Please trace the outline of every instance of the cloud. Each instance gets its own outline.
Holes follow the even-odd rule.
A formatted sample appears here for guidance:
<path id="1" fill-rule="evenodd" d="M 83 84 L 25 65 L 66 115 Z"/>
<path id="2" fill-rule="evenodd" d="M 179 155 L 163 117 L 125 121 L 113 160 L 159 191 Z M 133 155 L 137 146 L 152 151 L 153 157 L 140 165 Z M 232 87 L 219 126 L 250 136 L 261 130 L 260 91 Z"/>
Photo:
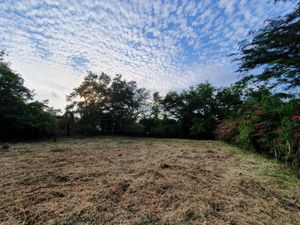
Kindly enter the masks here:
<path id="1" fill-rule="evenodd" d="M 27 85 L 36 91 L 38 99 L 49 98 L 52 105 L 62 108 L 65 106 L 65 96 L 77 85 L 82 81 L 86 70 L 91 70 L 97 72 L 105 72 L 111 75 L 121 73 L 128 80 L 132 79 L 137 81 L 139 86 L 164 93 L 170 90 L 178 90 L 208 79 L 216 85 L 223 85 L 235 80 L 237 76 L 233 74 L 235 66 L 230 64 L 227 55 L 236 51 L 236 43 L 246 37 L 249 31 L 261 27 L 265 19 L 284 14 L 292 9 L 293 3 L 287 3 L 276 6 L 269 2 L 257 0 L 249 1 L 242 0 L 196 1 L 142 1 L 138 0 L 122 1 L 37 1 L 33 0 L 15 1 L 0 1 L 0 49 L 6 49 L 13 68 L 23 75 Z"/>
<path id="2" fill-rule="evenodd" d="M 69 59 L 70 62 L 69 62 L 71 66 L 74 70 L 78 70 L 80 72 L 85 71 L 87 69 L 89 61 L 85 56 L 79 56 L 81 55 L 77 56 L 76 55 L 74 56 L 70 56 Z"/>
<path id="3" fill-rule="evenodd" d="M 50 93 L 53 98 L 59 98 L 59 95 L 57 93 L 53 92 Z"/>

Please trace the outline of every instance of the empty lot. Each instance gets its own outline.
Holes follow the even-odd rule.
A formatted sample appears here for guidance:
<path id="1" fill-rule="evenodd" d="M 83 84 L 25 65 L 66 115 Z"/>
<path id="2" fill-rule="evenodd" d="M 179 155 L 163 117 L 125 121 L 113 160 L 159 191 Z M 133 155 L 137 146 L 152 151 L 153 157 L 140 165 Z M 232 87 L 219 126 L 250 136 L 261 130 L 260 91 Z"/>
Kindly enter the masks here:
<path id="1" fill-rule="evenodd" d="M 102 137 L 100 138 L 70 139 L 59 139 L 57 143 L 47 142 L 12 144 L 9 149 L 0 151 L 0 224 L 16 225 L 21 224 L 58 224 L 134 224 L 138 225 L 153 224 L 177 225 L 212 224 L 300 224 L 300 182 L 296 175 L 284 166 L 256 155 L 245 152 L 218 141 L 174 140 L 166 139 Z"/>

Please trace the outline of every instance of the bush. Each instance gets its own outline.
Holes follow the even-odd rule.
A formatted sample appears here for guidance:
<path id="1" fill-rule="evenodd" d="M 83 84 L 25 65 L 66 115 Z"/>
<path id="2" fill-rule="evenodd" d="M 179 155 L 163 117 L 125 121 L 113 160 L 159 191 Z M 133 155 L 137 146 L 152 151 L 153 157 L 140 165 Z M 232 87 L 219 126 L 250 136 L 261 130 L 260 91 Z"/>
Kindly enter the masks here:
<path id="1" fill-rule="evenodd" d="M 300 125 L 298 122 L 294 121 L 289 118 L 284 118 L 281 123 L 281 127 L 277 129 L 276 143 L 275 148 L 277 156 L 277 158 L 291 163 L 291 164 L 296 166 L 300 166 Z"/>
<path id="2" fill-rule="evenodd" d="M 142 124 L 137 123 L 133 123 L 131 124 L 130 124 L 126 126 L 125 126 L 124 130 L 125 134 L 130 135 L 137 136 L 141 136 L 145 135 L 145 126 Z"/>
<path id="3" fill-rule="evenodd" d="M 169 137 L 170 130 L 170 126 L 168 125 L 160 125 L 160 126 L 152 128 L 150 131 L 150 135 L 156 137 Z"/>
<path id="4" fill-rule="evenodd" d="M 300 166 L 300 152 L 299 148 L 300 144 L 300 121 L 298 121 L 299 107 L 299 102 L 294 99 L 282 99 L 276 95 L 269 94 L 266 96 L 262 95 L 262 96 L 253 98 L 249 97 L 240 108 L 238 115 L 238 118 L 234 117 L 223 120 L 217 126 L 215 133 L 218 139 L 232 142 L 246 149 L 253 150 L 271 157 L 298 167 Z"/>
<path id="5" fill-rule="evenodd" d="M 215 134 L 216 138 L 220 140 L 231 142 L 234 142 L 237 138 L 239 133 L 237 125 L 238 125 L 236 121 L 229 119 L 228 120 L 224 120 L 218 123 L 216 127 Z"/>
<path id="6" fill-rule="evenodd" d="M 239 124 L 238 128 L 239 134 L 237 139 L 236 142 L 243 147 L 247 149 L 253 150 L 254 149 L 254 145 L 252 137 L 252 135 L 255 129 L 253 124 L 250 123 L 252 122 L 244 121 L 243 122 Z"/>
<path id="7" fill-rule="evenodd" d="M 168 124 L 161 124 L 157 126 L 152 128 L 150 131 L 149 135 L 151 136 L 163 138 L 165 137 L 169 138 L 173 138 L 182 137 L 183 135 L 179 124 L 175 123 L 170 123 Z"/>

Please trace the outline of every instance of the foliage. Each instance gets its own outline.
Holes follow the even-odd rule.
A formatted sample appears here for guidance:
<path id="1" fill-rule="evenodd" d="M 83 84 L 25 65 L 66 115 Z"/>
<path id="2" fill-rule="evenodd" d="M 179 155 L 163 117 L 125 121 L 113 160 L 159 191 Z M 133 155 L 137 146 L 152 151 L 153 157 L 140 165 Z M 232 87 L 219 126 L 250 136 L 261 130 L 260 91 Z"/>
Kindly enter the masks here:
<path id="1" fill-rule="evenodd" d="M 134 123 L 126 125 L 124 129 L 124 133 L 128 135 L 139 136 L 143 136 L 145 133 L 145 126 L 139 123 Z"/>
<path id="2" fill-rule="evenodd" d="M 300 3 L 294 11 L 286 16 L 275 20 L 270 20 L 266 26 L 257 32 L 255 32 L 252 40 L 245 40 L 240 43 L 240 53 L 235 55 L 235 59 L 240 63 L 239 72 L 247 72 L 258 68 L 262 68 L 262 72 L 255 76 L 249 76 L 252 80 L 259 81 L 268 82 L 268 84 L 273 84 L 269 87 L 283 85 L 288 89 L 300 87 L 300 59 L 299 55 L 300 47 L 300 37 L 299 33 L 300 25 Z"/>
<path id="3" fill-rule="evenodd" d="M 1 129 L 0 136 L 1 139 L 31 138 L 36 137 L 44 137 L 55 134 L 57 127 L 56 121 L 53 115 L 47 111 L 48 106 L 44 102 L 32 101 L 33 95 L 30 90 L 25 87 L 22 77 L 18 74 L 11 70 L 10 65 L 3 60 L 4 52 L 0 53 L 0 125 Z"/>
<path id="4" fill-rule="evenodd" d="M 237 121 L 236 120 L 232 118 L 233 119 L 225 119 L 219 122 L 216 126 L 215 135 L 218 139 L 230 142 L 234 142 L 237 140 L 238 134 L 239 134 L 237 125 L 238 125 Z"/>
<path id="5" fill-rule="evenodd" d="M 212 137 L 212 132 L 214 128 L 214 124 L 216 119 L 217 106 L 216 105 L 216 90 L 211 84 L 207 83 L 203 83 L 198 85 L 180 93 L 173 92 L 169 92 L 162 101 L 162 107 L 165 113 L 165 116 L 175 119 L 179 124 L 181 128 L 183 135 L 187 137 L 200 138 L 208 138 Z"/>
<path id="6" fill-rule="evenodd" d="M 262 153 L 270 156 L 282 161 L 288 162 L 295 165 L 299 165 L 300 160 L 299 153 L 299 139 L 297 139 L 297 134 L 299 131 L 299 123 L 293 120 L 293 115 L 299 115 L 299 100 L 292 97 L 286 98 L 282 98 L 280 94 L 274 94 L 263 87 L 256 89 L 249 89 L 244 97 L 243 103 L 239 108 L 238 117 L 233 116 L 219 124 L 216 133 L 217 137 L 221 139 L 233 142 L 247 149 L 255 150 Z M 232 121 L 236 121 L 234 126 Z"/>
<path id="7" fill-rule="evenodd" d="M 128 82 L 122 79 L 122 75 L 117 75 L 112 79 L 107 75 L 103 73 L 100 75 L 90 72 L 89 72 L 80 86 L 74 89 L 72 93 L 66 98 L 72 104 L 68 106 L 68 110 L 74 110 L 75 113 L 79 115 L 78 127 L 80 133 L 86 134 L 107 133 L 115 132 L 120 133 L 125 133 L 126 124 L 131 124 L 135 122 L 144 111 L 144 107 L 149 93 L 144 88 L 137 88 L 136 82 L 132 81 Z"/>

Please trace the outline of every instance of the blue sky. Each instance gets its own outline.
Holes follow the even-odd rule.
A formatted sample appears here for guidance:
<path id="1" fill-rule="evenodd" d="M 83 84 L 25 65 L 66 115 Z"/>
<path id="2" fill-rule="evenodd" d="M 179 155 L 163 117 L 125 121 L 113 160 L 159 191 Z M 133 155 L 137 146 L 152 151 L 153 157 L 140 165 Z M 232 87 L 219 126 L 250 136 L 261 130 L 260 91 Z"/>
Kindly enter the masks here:
<path id="1" fill-rule="evenodd" d="M 80 83 L 88 70 L 96 72 L 104 72 L 110 75 L 120 73 L 128 80 L 136 80 L 139 86 L 147 88 L 153 91 L 159 91 L 163 94 L 170 90 L 180 90 L 207 80 L 218 86 L 223 86 L 229 84 L 238 78 L 238 74 L 234 73 L 237 65 L 231 64 L 227 55 L 237 50 L 237 43 L 245 38 L 249 31 L 258 29 L 265 24 L 265 20 L 286 14 L 294 8 L 296 1 L 274 4 L 272 0 L 223 0 L 175 1 L 149 0 L 129 1 L 105 0 L 101 1 L 79 0 L 65 1 L 57 0 L 21 0 L 17 1 L 3 0 L 0 4 L 0 49 L 5 49 L 9 55 L 6 59 L 11 62 L 12 68 L 21 74 L 25 80 L 25 85 L 35 91 L 38 100 L 49 99 L 50 105 L 63 109 L 65 105 L 65 97 L 76 86 Z"/>

